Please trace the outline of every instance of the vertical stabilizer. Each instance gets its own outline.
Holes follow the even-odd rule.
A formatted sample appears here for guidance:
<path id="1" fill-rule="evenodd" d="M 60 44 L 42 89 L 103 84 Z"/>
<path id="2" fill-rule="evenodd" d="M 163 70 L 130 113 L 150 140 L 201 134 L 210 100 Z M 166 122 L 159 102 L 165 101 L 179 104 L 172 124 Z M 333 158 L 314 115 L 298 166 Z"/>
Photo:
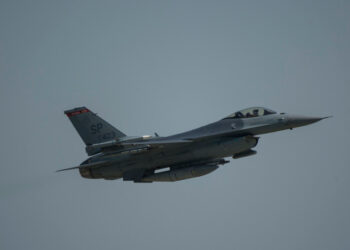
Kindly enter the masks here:
<path id="1" fill-rule="evenodd" d="M 85 107 L 78 107 L 64 112 L 68 117 L 86 145 L 90 145 L 107 141 L 127 136 L 94 113 Z"/>

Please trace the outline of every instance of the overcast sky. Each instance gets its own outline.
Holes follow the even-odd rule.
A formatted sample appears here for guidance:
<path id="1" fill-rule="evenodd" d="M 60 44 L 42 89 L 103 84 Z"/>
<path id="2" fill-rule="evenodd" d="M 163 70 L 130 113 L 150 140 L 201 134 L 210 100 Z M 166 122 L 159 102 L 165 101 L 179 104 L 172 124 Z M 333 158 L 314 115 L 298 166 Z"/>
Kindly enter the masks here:
<path id="1" fill-rule="evenodd" d="M 1 137 L 0 212 L 0 249 L 88 249 L 150 249 L 154 250 L 201 249 L 326 250 L 350 249 L 350 172 L 349 168 L 350 80 L 350 1 L 180 1 L 19 1 L 1 0 L 0 5 L 0 132 Z M 185 131 L 217 120 L 237 110 L 252 106 L 264 106 L 277 111 L 296 114 L 334 117 L 309 126 L 262 136 L 254 156 L 233 161 L 207 176 L 174 183 L 135 184 L 129 182 L 82 179 L 77 171 L 54 173 L 58 169 L 79 165 L 86 157 L 83 143 L 64 114 L 63 110 L 85 105 L 128 135 L 159 134 L 163 136 Z"/>

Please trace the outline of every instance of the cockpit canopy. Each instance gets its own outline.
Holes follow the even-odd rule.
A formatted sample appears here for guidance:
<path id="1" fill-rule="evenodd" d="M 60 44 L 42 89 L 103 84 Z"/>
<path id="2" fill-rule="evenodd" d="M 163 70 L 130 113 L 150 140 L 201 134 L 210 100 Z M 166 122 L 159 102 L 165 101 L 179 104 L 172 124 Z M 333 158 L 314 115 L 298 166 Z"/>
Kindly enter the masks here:
<path id="1" fill-rule="evenodd" d="M 250 108 L 244 109 L 236 112 L 224 118 L 225 119 L 245 118 L 258 117 L 272 114 L 276 114 L 276 112 L 272 110 L 266 108 L 260 107 L 252 107 Z"/>

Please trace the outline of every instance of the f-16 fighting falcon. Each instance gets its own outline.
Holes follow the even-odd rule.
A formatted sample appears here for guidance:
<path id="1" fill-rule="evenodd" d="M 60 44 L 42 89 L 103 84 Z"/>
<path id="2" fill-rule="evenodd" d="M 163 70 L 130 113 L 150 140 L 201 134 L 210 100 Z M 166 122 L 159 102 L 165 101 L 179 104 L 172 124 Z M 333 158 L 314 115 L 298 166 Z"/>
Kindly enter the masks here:
<path id="1" fill-rule="evenodd" d="M 79 107 L 65 112 L 85 144 L 87 153 L 90 157 L 78 166 L 57 171 L 78 169 L 82 177 L 93 179 L 100 179 L 113 180 L 121 178 L 125 181 L 144 182 L 172 182 L 201 176 L 211 173 L 221 165 L 228 163 L 225 157 L 236 159 L 257 154 L 253 149 L 259 141 L 259 135 L 304 126 L 321 120 L 328 117 L 310 117 L 280 113 L 261 107 L 253 107 L 238 111 L 218 121 L 186 132 L 165 137 L 156 136 L 148 136 L 132 137 L 126 135 L 105 121 L 85 107 Z"/>

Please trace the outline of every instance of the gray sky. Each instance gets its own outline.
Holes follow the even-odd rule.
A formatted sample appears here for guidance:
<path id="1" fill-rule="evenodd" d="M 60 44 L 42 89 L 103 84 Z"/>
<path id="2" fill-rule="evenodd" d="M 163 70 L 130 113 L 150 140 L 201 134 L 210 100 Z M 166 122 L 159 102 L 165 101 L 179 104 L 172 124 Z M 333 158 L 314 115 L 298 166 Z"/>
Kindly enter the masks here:
<path id="1" fill-rule="evenodd" d="M 2 142 L 0 148 L 1 164 L 0 187 L 0 249 L 11 249 L 230 249 L 303 250 L 350 249 L 350 185 L 349 154 L 350 92 L 350 1 L 96 1 L 4 1 L 0 2 L 0 127 Z M 335 117 L 310 126 L 263 136 L 259 143 L 256 156 L 233 161 L 211 174 L 200 178 L 174 183 L 135 184 L 119 181 L 85 180 L 77 172 L 53 173 L 58 169 L 77 165 L 86 158 L 82 141 L 62 112 L 66 109 L 83 105 L 90 108 L 128 135 L 158 134 L 166 135 L 187 130 L 219 119 L 239 109 L 256 105 L 268 107 L 277 111 L 308 115 L 331 115 Z"/>

